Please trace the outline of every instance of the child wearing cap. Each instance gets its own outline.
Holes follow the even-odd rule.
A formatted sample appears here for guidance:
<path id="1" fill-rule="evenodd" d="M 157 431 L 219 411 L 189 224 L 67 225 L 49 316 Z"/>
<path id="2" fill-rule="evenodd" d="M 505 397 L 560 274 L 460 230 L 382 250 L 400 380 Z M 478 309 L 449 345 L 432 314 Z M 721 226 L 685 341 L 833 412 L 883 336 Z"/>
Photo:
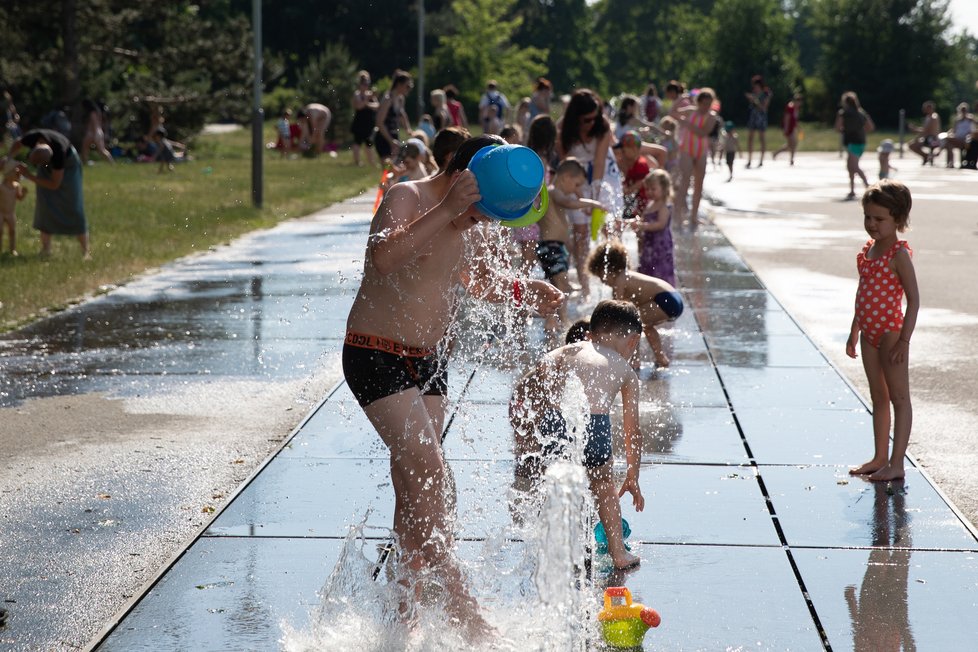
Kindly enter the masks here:
<path id="1" fill-rule="evenodd" d="M 620 169 L 625 171 L 623 190 L 625 198 L 625 218 L 637 217 L 642 215 L 648 202 L 648 196 L 645 188 L 644 181 L 651 171 L 651 167 L 647 158 L 641 154 L 642 141 L 638 133 L 634 131 L 627 131 L 613 147 L 617 156 Z"/>
<path id="2" fill-rule="evenodd" d="M 889 164 L 890 156 L 894 148 L 894 142 L 890 139 L 884 139 L 877 149 L 880 167 L 879 177 L 881 180 L 889 178 L 891 171 L 895 171 L 897 169 Z"/>

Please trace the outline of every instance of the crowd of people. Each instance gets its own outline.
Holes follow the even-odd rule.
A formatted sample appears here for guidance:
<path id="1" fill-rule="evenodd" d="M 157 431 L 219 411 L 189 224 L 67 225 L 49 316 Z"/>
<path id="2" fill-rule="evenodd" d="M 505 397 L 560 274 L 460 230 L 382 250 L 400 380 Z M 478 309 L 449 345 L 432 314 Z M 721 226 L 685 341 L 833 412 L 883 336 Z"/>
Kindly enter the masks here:
<path id="1" fill-rule="evenodd" d="M 733 123 L 720 117 L 721 101 L 708 86 L 687 91 L 680 82 L 669 82 L 661 99 L 654 84 L 640 97 L 623 95 L 615 107 L 587 88 L 558 101 L 548 80 L 538 79 L 533 95 L 512 106 L 495 80 L 488 81 L 477 111 L 484 134 L 473 138 L 448 102 L 458 99 L 454 87 L 432 91 L 432 112 L 412 131 L 401 104 L 412 82 L 399 73 L 375 113 L 374 143 L 392 173 L 381 189 L 366 246 L 364 276 L 349 316 L 343 354 L 344 375 L 356 399 L 390 451 L 399 560 L 406 570 L 433 573 L 451 594 L 446 606 L 453 621 L 475 640 L 491 633 L 453 557 L 451 478 L 441 447 L 448 382 L 446 363 L 460 287 L 476 298 L 540 314 L 553 349 L 534 362 L 516 383 L 508 406 L 516 459 L 512 498 L 514 518 L 530 503 L 547 465 L 568 454 L 568 443 L 580 437 L 579 451 L 614 568 L 625 569 L 641 563 L 625 546 L 619 499 L 628 494 L 638 512 L 645 507 L 639 480 L 642 434 L 638 425 L 639 378 L 644 375 L 639 346 L 644 335 L 655 369 L 671 364 L 657 328 L 681 316 L 685 305 L 676 285 L 673 232 L 681 226 L 696 230 L 707 164 L 727 165 L 731 179 L 740 141 Z M 844 94 L 835 125 L 845 146 L 852 198 L 857 177 L 868 187 L 862 199 L 865 229 L 871 238 L 858 257 L 860 280 L 847 354 L 862 357 L 871 388 L 874 412 L 874 457 L 850 472 L 878 481 L 900 479 L 912 423 L 907 362 L 919 301 L 909 245 L 897 236 L 909 223 L 910 191 L 881 170 L 881 182 L 871 185 L 858 164 L 873 123 L 852 92 Z M 482 148 L 504 144 L 526 145 L 542 162 L 550 202 L 537 223 L 508 230 L 508 264 L 479 252 L 498 250 L 498 232 L 476 206 L 481 192 L 468 163 Z M 769 89 L 757 75 L 745 95 L 749 108 L 746 168 L 764 166 Z M 787 153 L 792 166 L 797 149 L 801 96 L 795 93 L 786 104 L 781 124 L 786 143 L 771 158 Z M 620 396 L 626 474 L 618 483 L 612 471 L 611 404 Z M 559 399 L 573 380 L 584 404 L 584 424 L 573 433 Z M 611 289 L 612 299 L 593 304 L 590 277 Z M 975 122 L 962 109 L 960 121 L 973 121 L 953 134 L 970 143 Z M 633 258 L 626 243 L 631 230 L 638 247 Z M 884 317 L 872 308 L 879 301 L 890 308 Z M 757 161 L 752 157 L 755 135 L 759 145 Z M 892 406 L 894 441 L 890 447 Z M 889 278 L 883 290 L 876 279 Z"/>

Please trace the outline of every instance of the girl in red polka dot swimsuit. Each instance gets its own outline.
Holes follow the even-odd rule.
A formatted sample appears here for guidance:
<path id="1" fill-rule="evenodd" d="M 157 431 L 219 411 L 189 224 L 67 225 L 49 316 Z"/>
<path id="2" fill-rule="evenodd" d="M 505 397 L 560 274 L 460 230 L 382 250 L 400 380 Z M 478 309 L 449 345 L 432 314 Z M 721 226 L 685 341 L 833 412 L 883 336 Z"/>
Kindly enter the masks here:
<path id="1" fill-rule="evenodd" d="M 862 200 L 865 228 L 871 239 L 857 256 L 859 282 L 850 334 L 846 346 L 847 356 L 857 358 L 856 345 L 858 341 L 869 386 L 873 410 L 874 456 L 870 461 L 850 470 L 851 474 L 866 475 L 877 482 L 904 478 L 904 461 L 912 426 L 912 407 L 910 398 L 908 365 L 910 340 L 915 326 L 919 304 L 919 294 L 909 245 L 896 236 L 907 228 L 912 201 L 909 189 L 897 181 L 883 180 L 866 190 Z M 893 408 L 893 447 L 890 453 L 891 404 Z M 906 312 L 901 306 L 906 295 Z"/>

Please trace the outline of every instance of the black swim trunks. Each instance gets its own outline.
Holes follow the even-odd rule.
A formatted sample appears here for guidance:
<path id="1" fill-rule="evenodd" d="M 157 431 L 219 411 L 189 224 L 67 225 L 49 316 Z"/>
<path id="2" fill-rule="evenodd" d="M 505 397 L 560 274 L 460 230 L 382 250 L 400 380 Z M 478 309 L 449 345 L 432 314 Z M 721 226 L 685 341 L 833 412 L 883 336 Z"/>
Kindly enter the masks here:
<path id="1" fill-rule="evenodd" d="M 548 240 L 543 240 L 538 242 L 536 249 L 536 254 L 547 279 L 550 280 L 558 274 L 567 272 L 569 269 L 569 253 L 564 243 L 560 241 Z"/>
<path id="2" fill-rule="evenodd" d="M 435 350 L 407 346 L 385 338 L 357 333 L 350 331 L 346 336 L 342 354 L 343 372 L 348 385 L 360 405 L 364 407 L 379 399 L 399 393 L 411 387 L 416 387 L 424 395 L 446 396 L 447 392 L 447 361 Z"/>

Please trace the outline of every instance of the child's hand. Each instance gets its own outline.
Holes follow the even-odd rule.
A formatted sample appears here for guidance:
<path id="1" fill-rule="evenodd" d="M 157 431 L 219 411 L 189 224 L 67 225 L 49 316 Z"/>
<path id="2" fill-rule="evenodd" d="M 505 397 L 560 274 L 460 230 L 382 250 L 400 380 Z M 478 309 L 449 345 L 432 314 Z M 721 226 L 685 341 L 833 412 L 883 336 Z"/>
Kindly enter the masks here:
<path id="1" fill-rule="evenodd" d="M 889 356 L 891 364 L 901 364 L 908 359 L 909 349 L 909 344 L 906 340 L 900 339 L 892 346 Z"/>
<path id="2" fill-rule="evenodd" d="M 536 279 L 525 282 L 525 298 L 526 303 L 542 315 L 547 316 L 556 314 L 562 305 L 565 299 L 564 293 L 548 282 Z"/>
<path id="3" fill-rule="evenodd" d="M 638 481 L 638 469 L 633 470 L 631 469 L 626 473 L 626 478 L 619 492 L 619 498 L 623 497 L 626 492 L 632 494 L 633 504 L 637 512 L 643 512 L 645 502 Z"/>
<path id="4" fill-rule="evenodd" d="M 851 333 L 847 341 L 846 346 L 846 352 L 847 356 L 854 359 L 857 357 L 856 348 L 856 341 L 858 336 L 854 333 Z"/>
<path id="5" fill-rule="evenodd" d="M 473 173 L 469 170 L 463 170 L 455 180 L 441 204 L 454 218 L 464 215 L 471 208 L 473 204 L 481 199 L 477 182 Z"/>

